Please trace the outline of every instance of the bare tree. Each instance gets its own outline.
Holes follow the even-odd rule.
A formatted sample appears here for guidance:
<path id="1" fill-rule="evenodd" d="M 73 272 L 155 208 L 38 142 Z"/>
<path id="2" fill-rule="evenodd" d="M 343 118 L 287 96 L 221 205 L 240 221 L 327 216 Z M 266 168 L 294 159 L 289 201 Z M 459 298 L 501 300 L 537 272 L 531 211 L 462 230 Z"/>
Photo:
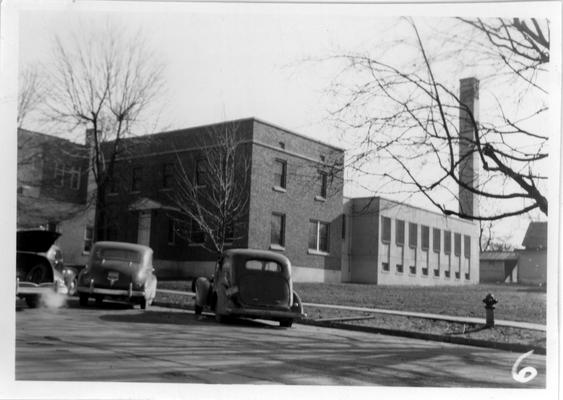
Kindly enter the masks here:
<path id="1" fill-rule="evenodd" d="M 57 126 L 72 131 L 78 128 L 88 129 L 90 133 L 86 143 L 90 148 L 90 167 L 95 181 L 96 197 L 95 239 L 105 236 L 105 228 L 106 190 L 112 179 L 116 157 L 124 151 L 122 140 L 148 125 L 144 118 L 154 118 L 150 110 L 163 90 L 162 67 L 140 33 L 131 33 L 109 26 L 101 30 L 93 30 L 88 33 L 75 35 L 68 41 L 56 35 L 54 51 L 54 67 L 50 78 L 49 95 L 47 99 L 47 115 Z"/>
<path id="2" fill-rule="evenodd" d="M 459 36 L 450 31 L 447 40 L 436 44 L 436 34 L 427 42 L 415 22 L 407 19 L 413 42 L 402 42 L 389 50 L 387 55 L 374 57 L 369 54 L 341 54 L 334 58 L 344 63 L 344 68 L 332 87 L 331 93 L 340 97 L 342 103 L 331 115 L 348 133 L 357 135 L 359 145 L 349 158 L 348 165 L 352 170 L 372 176 L 410 193 L 421 193 L 444 214 L 479 220 L 495 220 L 525 213 L 537 209 L 548 215 L 546 175 L 541 165 L 547 157 L 548 136 L 543 124 L 548 108 L 546 100 L 547 89 L 543 86 L 541 77 L 549 58 L 549 22 L 532 19 L 526 21 L 518 19 L 506 20 L 458 19 Z M 458 80 L 452 82 L 450 65 L 457 59 L 482 66 L 489 93 L 498 89 L 495 111 L 482 118 L 462 101 L 457 88 Z M 490 207 L 481 207 L 481 214 L 444 202 L 445 197 L 458 200 L 460 188 L 485 202 L 495 203 Z M 479 182 L 470 182 L 464 178 L 464 167 L 473 157 L 481 167 Z M 414 48 L 416 53 L 413 59 L 405 60 L 404 54 Z M 470 134 L 460 136 L 460 117 L 465 128 Z M 460 146 L 466 149 L 460 153 Z"/>
<path id="3" fill-rule="evenodd" d="M 39 73 L 39 66 L 34 66 L 28 65 L 21 72 L 19 78 L 18 104 L 17 117 L 17 124 L 18 128 L 22 128 L 25 121 L 29 114 L 37 110 L 43 102 L 45 97 L 44 88 L 44 83 Z"/>
<path id="4" fill-rule="evenodd" d="M 179 156 L 177 162 L 177 187 L 172 196 L 172 202 L 179 211 L 182 224 L 187 228 L 182 230 L 190 240 L 196 232 L 204 235 L 201 241 L 204 248 L 221 255 L 227 243 L 231 243 L 241 237 L 240 232 L 248 212 L 250 172 L 250 145 L 243 138 L 238 124 L 234 122 L 213 126 L 198 140 L 199 155 L 192 159 L 194 165 L 185 166 Z"/>

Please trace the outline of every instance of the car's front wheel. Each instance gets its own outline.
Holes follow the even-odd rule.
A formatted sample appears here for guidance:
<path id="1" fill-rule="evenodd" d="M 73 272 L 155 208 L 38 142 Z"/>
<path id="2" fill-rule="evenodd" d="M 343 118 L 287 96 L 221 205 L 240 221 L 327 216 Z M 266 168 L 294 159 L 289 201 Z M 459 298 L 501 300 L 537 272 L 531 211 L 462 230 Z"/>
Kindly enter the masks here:
<path id="1" fill-rule="evenodd" d="M 87 306 L 88 304 L 89 296 L 86 294 L 80 293 L 79 296 L 79 302 L 80 306 Z"/>
<path id="2" fill-rule="evenodd" d="M 281 327 L 285 327 L 290 328 L 292 326 L 293 322 L 293 320 L 291 319 L 287 319 L 285 320 L 281 320 L 279 323 Z"/>
<path id="3" fill-rule="evenodd" d="M 147 299 L 143 297 L 143 298 L 140 299 L 140 307 L 143 311 L 144 310 L 147 308 L 148 304 Z"/>

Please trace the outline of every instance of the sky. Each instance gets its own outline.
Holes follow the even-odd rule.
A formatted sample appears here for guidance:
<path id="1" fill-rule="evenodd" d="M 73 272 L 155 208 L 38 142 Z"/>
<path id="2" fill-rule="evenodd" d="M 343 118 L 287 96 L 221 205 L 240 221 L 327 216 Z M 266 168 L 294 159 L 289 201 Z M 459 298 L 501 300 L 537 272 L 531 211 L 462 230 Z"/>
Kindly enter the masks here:
<path id="1" fill-rule="evenodd" d="M 141 29 L 148 45 L 163 65 L 166 90 L 159 103 L 158 124 L 160 130 L 181 128 L 252 116 L 300 133 L 350 150 L 354 150 L 355 142 L 342 135 L 328 116 L 337 103 L 326 91 L 339 73 L 334 64 L 318 60 L 343 51 L 352 52 L 378 49 L 407 33 L 404 26 L 391 17 L 416 14 L 423 16 L 456 15 L 476 12 L 476 5 L 451 8 L 436 6 L 393 6 L 334 4 L 238 4 L 162 3 L 157 4 L 135 3 L 135 7 L 125 7 L 124 3 L 112 4 L 97 2 L 54 2 L 48 5 L 38 2 L 25 2 L 19 13 L 18 43 L 20 67 L 32 64 L 49 66 L 55 33 L 66 39 L 75 32 L 102 26 L 108 22 L 134 31 Z M 497 235 L 508 238 L 513 244 L 520 245 L 529 219 L 542 217 L 535 214 L 497 223 Z M 345 184 L 345 195 L 350 197 L 373 195 L 364 186 L 378 186 L 367 178 L 353 178 Z M 485 5 L 478 6 L 481 15 L 500 12 L 529 12 L 533 9 L 521 2 L 519 11 L 515 7 L 499 9 Z M 410 200 L 431 210 L 433 206 L 420 196 Z M 32 119 L 29 128 L 41 131 L 42 125 Z M 472 68 L 458 73 L 479 75 L 479 70 Z M 431 34 L 433 26 L 431 21 L 423 31 Z M 465 76 L 451 76 L 450 80 L 456 81 Z M 386 195 L 401 200 L 401 194 Z"/>

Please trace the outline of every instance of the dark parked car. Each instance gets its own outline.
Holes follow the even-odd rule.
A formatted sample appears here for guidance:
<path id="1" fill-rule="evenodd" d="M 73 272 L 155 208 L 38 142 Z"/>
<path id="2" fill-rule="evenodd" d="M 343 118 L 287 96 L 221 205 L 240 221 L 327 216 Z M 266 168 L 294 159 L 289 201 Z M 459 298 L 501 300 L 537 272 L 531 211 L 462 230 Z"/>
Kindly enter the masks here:
<path id="1" fill-rule="evenodd" d="M 16 295 L 25 300 L 29 307 L 37 307 L 41 296 L 46 294 L 55 293 L 66 294 L 67 290 L 62 273 L 62 252 L 54 244 L 59 237 L 60 233 L 42 230 L 26 230 L 17 232 L 16 277 Z"/>
<path id="2" fill-rule="evenodd" d="M 132 304 L 139 304 L 143 310 L 151 304 L 156 295 L 157 279 L 154 274 L 153 261 L 153 252 L 151 248 L 143 245 L 120 242 L 103 241 L 95 243 L 91 251 L 88 263 L 78 276 L 78 285 L 77 289 L 81 305 L 85 307 L 92 296 L 99 304 L 106 298 L 126 301 Z"/>
<path id="3" fill-rule="evenodd" d="M 232 249 L 225 252 L 217 264 L 213 278 L 200 277 L 195 280 L 194 287 L 196 295 L 195 306 L 196 315 L 201 314 L 204 309 L 214 312 L 218 321 L 223 321 L 227 316 L 274 320 L 279 322 L 281 326 L 290 327 L 295 319 L 304 317 L 302 304 L 298 295 L 293 291 L 290 261 L 283 255 L 269 251 L 245 249 Z"/>

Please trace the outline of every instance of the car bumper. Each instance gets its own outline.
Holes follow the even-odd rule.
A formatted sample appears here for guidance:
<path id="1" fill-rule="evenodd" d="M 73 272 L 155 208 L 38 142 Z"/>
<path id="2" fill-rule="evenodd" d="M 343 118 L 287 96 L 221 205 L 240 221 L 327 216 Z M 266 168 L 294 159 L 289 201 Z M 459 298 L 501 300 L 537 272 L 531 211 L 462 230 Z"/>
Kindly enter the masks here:
<path id="1" fill-rule="evenodd" d="M 280 319 L 298 319 L 305 318 L 307 314 L 292 311 L 274 310 L 257 309 L 249 308 L 237 308 L 227 307 L 225 310 L 226 313 L 230 315 L 242 317 L 246 317 L 262 319 L 271 319 L 275 320 Z"/>
<path id="2" fill-rule="evenodd" d="M 68 290 L 65 285 L 63 285 L 51 282 L 37 284 L 32 282 L 20 282 L 19 279 L 16 279 L 16 296 L 37 295 L 48 294 L 50 293 L 67 294 Z"/>
<path id="3" fill-rule="evenodd" d="M 98 294 L 101 295 L 117 297 L 126 297 L 130 298 L 135 297 L 145 297 L 145 290 L 134 290 L 131 283 L 128 289 L 121 289 L 99 288 L 95 287 L 91 282 L 90 286 L 78 286 L 77 291 L 78 293 L 94 295 Z"/>

